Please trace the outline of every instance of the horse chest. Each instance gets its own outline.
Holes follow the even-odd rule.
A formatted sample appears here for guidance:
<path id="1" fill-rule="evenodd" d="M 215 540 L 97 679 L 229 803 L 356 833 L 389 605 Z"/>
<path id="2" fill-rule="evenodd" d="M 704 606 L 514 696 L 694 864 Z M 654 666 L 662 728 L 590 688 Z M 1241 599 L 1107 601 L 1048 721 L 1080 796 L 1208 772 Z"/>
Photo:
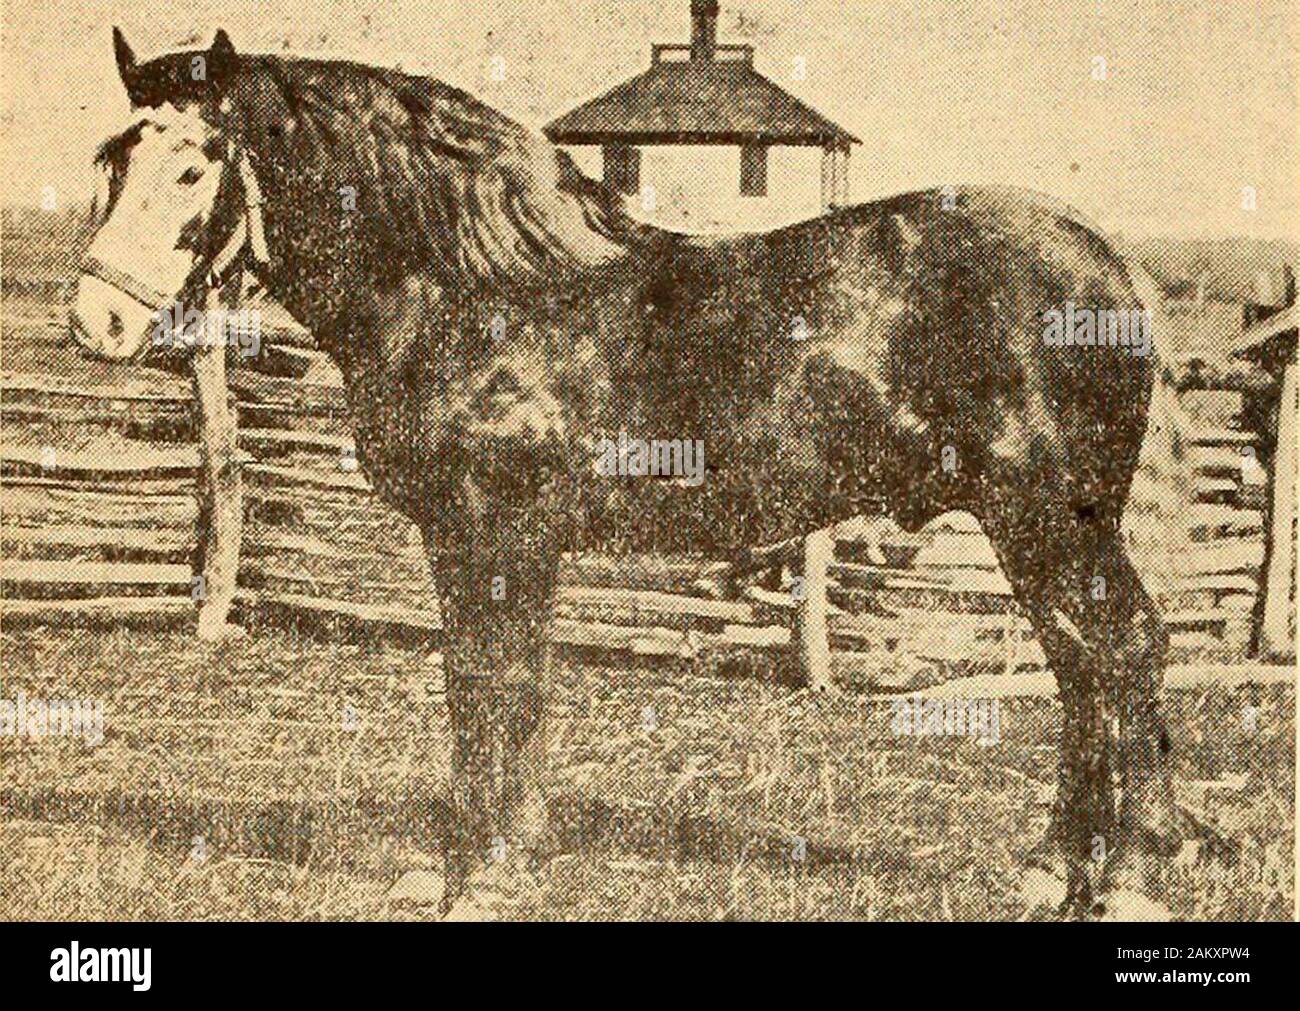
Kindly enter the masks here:
<path id="1" fill-rule="evenodd" d="M 567 466 L 567 443 L 576 436 L 574 406 L 555 370 L 535 348 L 519 347 L 487 356 L 480 364 L 447 375 L 425 363 L 390 364 L 387 369 L 349 383 L 349 401 L 355 427 L 360 461 L 380 497 L 421 525 L 440 522 L 455 505 L 468 482 L 498 503 L 526 503 L 550 474 Z"/>

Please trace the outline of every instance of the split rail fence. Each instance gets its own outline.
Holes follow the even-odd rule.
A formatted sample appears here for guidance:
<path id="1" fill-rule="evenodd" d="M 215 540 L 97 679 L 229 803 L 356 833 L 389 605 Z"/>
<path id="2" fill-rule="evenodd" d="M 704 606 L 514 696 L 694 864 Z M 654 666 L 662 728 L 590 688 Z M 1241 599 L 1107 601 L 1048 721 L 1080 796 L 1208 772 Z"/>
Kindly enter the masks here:
<path id="1" fill-rule="evenodd" d="M 0 569 L 6 621 L 191 620 L 196 605 L 199 453 L 195 403 L 188 379 L 143 368 L 101 383 L 30 367 L 0 375 Z M 264 330 L 262 352 L 228 373 L 243 477 L 243 535 L 235 606 L 240 622 L 269 621 L 342 636 L 384 636 L 437 645 L 437 606 L 418 533 L 410 523 L 378 502 L 358 470 L 339 375 L 303 332 Z M 966 674 L 1034 670 L 1044 661 L 986 540 L 971 517 L 953 513 L 919 535 L 883 528 L 873 551 L 865 520 L 838 529 L 826 587 L 831 664 L 836 681 L 864 688 L 907 688 Z M 1242 426 L 1240 393 L 1198 389 L 1182 395 L 1188 451 L 1183 517 L 1173 571 L 1162 573 L 1167 624 L 1182 658 L 1241 659 L 1247 647 L 1265 553 L 1262 477 L 1243 464 L 1257 438 Z M 750 589 L 737 601 L 707 599 L 692 589 L 704 565 L 699 559 L 648 557 L 634 560 L 584 556 L 567 560 L 552 638 L 579 657 L 637 663 L 718 653 L 749 663 L 788 657 L 798 604 L 789 590 Z M 60 322 L 32 321 L 21 336 L 53 350 L 65 341 Z"/>

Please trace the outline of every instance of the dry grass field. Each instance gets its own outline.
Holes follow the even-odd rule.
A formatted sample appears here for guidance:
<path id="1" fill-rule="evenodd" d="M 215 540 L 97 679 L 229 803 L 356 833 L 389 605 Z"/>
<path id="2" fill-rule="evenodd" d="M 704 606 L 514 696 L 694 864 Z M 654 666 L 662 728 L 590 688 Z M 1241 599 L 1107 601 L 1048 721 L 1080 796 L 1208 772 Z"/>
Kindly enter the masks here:
<path id="1" fill-rule="evenodd" d="M 104 705 L 104 739 L 96 748 L 69 739 L 0 736 L 0 917 L 24 919 L 430 919 L 436 912 L 409 888 L 393 890 L 412 870 L 438 874 L 440 838 L 447 826 L 448 728 L 437 653 L 385 645 L 327 643 L 268 626 L 220 649 L 200 645 L 189 628 L 19 626 L 8 622 L 0 633 L 0 698 L 82 698 Z M 790 688 L 773 672 L 709 657 L 614 667 L 565 659 L 550 699 L 551 852 L 499 914 L 508 918 L 1000 920 L 1047 916 L 1021 893 L 1023 858 L 1045 827 L 1055 775 L 1059 710 L 1051 697 L 1001 699 L 999 743 L 894 736 L 890 701 L 851 692 L 823 698 Z M 1153 893 L 1184 919 L 1288 919 L 1292 909 L 1295 696 L 1291 684 L 1228 683 L 1166 692 L 1181 798 L 1237 845 L 1235 861 L 1189 852 L 1166 868 Z M 5 372 L 43 374 L 51 370 L 43 349 L 12 339 L 16 319 L 44 320 L 66 289 L 76 228 L 35 216 L 5 220 Z M 62 369 L 87 383 L 128 383 L 130 368 L 87 361 L 68 350 Z M 1189 333 L 1180 346 L 1200 346 L 1209 337 Z M 61 445 L 77 447 L 75 419 Z M 1206 267 L 1196 250 L 1186 275 Z"/>
<path id="2" fill-rule="evenodd" d="M 217 650 L 199 646 L 190 633 L 118 627 L 75 635 L 63 628 L 8 628 L 2 636 L 3 696 L 99 699 L 105 704 L 103 744 L 95 748 L 65 739 L 0 739 L 0 907 L 8 917 L 41 919 L 232 919 L 433 918 L 434 909 L 391 888 L 407 871 L 439 871 L 438 839 L 446 824 L 447 730 L 437 654 L 326 644 L 269 630 Z M 1003 920 L 1047 915 L 1021 895 L 1021 859 L 1045 826 L 1054 775 L 1059 710 L 1051 699 L 1001 699 L 1001 741 L 894 736 L 889 701 L 848 694 L 823 698 L 755 678 L 723 678 L 715 666 L 680 663 L 630 669 L 563 663 L 550 706 L 553 850 L 499 913 L 512 918 Z M 1190 853 L 1167 868 L 1156 892 L 1182 919 L 1289 919 L 1292 881 L 1294 693 L 1291 686 L 1243 684 L 1167 692 L 1181 795 L 1240 848 L 1234 861 Z"/>

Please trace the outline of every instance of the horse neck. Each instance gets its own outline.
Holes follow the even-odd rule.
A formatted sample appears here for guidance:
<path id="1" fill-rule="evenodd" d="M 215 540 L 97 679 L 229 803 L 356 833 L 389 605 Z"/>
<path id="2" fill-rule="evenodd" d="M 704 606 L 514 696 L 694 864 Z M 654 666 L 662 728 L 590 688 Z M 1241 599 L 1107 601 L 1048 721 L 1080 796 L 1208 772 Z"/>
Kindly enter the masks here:
<path id="1" fill-rule="evenodd" d="M 478 327 L 477 309 L 504 301 L 530 307 L 608 286 L 638 260 L 637 253 L 658 231 L 622 217 L 621 199 L 584 177 L 572 162 L 547 143 L 538 157 L 559 157 L 560 177 L 554 190 L 547 190 L 550 232 L 529 247 L 541 260 L 516 276 L 490 270 L 484 276 L 455 276 L 461 256 L 455 251 L 432 255 L 427 265 L 412 264 L 400 269 L 385 252 L 374 221 L 367 219 L 365 206 L 348 216 L 341 213 L 339 179 L 301 161 L 300 149 L 283 140 L 251 140 L 267 133 L 254 130 L 237 139 L 263 168 L 258 174 L 264 204 L 263 217 L 271 262 L 263 278 L 269 293 L 310 331 L 347 374 L 367 377 L 386 372 L 411 354 L 408 333 L 465 351 L 477 344 L 446 333 L 448 326 Z M 412 314 L 402 302 L 423 303 L 424 315 Z"/>
<path id="2" fill-rule="evenodd" d="M 298 211 L 304 203 L 318 205 L 332 197 L 328 190 L 305 201 L 267 197 L 270 264 L 263 277 L 267 292 L 309 331 L 346 374 L 365 387 L 400 369 L 415 367 L 414 356 L 442 354 L 452 367 L 474 366 L 472 359 L 489 346 L 482 338 L 498 307 L 527 315 L 542 307 L 580 299 L 618 285 L 637 258 L 630 249 L 625 257 L 576 272 L 572 261 L 557 259 L 550 277 L 531 284 L 495 286 L 446 278 L 432 268 L 413 267 L 396 274 L 391 264 L 364 257 L 354 261 L 319 238 L 320 227 Z"/>

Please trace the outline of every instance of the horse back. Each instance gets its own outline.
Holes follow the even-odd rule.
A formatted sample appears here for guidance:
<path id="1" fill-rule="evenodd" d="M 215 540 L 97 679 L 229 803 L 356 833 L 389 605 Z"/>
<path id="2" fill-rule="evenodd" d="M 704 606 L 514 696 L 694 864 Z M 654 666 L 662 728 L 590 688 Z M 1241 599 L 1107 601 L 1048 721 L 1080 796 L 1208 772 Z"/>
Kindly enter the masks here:
<path id="1" fill-rule="evenodd" d="M 1069 208 L 1036 193 L 1004 188 L 968 188 L 913 193 L 847 209 L 771 232 L 708 240 L 661 233 L 640 255 L 625 325 L 608 337 L 610 361 L 637 394 L 625 403 L 678 406 L 679 422 L 709 421 L 688 412 L 719 400 L 731 410 L 775 397 L 792 376 L 835 373 L 870 401 L 882 424 L 906 416 L 956 446 L 974 450 L 997 441 L 1009 416 L 1031 414 L 1039 436 L 1052 441 L 1078 425 L 1101 430 L 1101 442 L 1129 441 L 1142 430 L 1154 369 L 1153 346 L 1053 343 L 1049 322 L 1069 307 L 1076 315 L 1147 310 L 1126 262 L 1100 234 Z"/>

